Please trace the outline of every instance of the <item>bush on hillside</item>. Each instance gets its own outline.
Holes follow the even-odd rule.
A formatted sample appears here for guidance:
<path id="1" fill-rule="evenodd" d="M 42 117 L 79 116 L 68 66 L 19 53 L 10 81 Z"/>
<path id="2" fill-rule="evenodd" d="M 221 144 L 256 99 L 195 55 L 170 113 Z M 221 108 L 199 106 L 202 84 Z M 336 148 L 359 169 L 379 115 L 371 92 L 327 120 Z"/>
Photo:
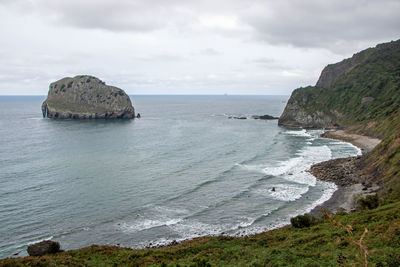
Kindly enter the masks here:
<path id="1" fill-rule="evenodd" d="M 364 210 L 365 209 L 373 209 L 378 207 L 379 205 L 379 198 L 377 194 L 373 194 L 375 195 L 368 195 L 365 197 L 358 200 L 357 203 L 360 209 Z"/>
<path id="2" fill-rule="evenodd" d="M 299 215 L 290 219 L 291 223 L 292 226 L 296 228 L 304 228 L 309 227 L 318 223 L 318 219 L 315 217 L 308 214 L 303 214 L 305 215 Z"/>

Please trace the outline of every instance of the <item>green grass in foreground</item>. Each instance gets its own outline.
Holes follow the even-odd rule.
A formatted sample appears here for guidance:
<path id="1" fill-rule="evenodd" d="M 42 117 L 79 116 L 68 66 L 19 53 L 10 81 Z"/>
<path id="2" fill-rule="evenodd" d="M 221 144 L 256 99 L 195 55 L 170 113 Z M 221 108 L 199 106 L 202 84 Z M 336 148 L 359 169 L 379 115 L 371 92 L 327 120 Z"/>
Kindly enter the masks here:
<path id="1" fill-rule="evenodd" d="M 400 266 L 400 202 L 385 204 L 377 209 L 363 211 L 346 215 L 336 215 L 330 219 L 325 218 L 322 222 L 309 228 L 294 228 L 289 226 L 260 234 L 241 238 L 223 237 L 206 237 L 198 238 L 168 247 L 140 250 L 133 250 L 124 248 L 105 246 L 93 246 L 57 254 L 40 257 L 30 257 L 0 260 L 0 266 L 137 266 L 147 265 L 154 266 L 297 266 Z M 369 230 L 365 234 L 365 229 Z"/>

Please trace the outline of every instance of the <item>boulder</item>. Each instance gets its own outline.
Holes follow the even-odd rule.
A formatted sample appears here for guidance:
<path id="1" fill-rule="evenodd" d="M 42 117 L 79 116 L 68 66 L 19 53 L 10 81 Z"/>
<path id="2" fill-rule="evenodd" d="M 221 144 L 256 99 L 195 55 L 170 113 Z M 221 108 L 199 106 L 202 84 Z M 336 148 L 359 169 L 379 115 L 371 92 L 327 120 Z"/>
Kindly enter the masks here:
<path id="1" fill-rule="evenodd" d="M 58 242 L 47 240 L 48 241 L 44 241 L 37 243 L 33 244 L 29 246 L 28 245 L 27 251 L 30 256 L 41 256 L 47 254 L 54 254 L 58 252 L 60 252 L 60 245 Z"/>
<path id="2" fill-rule="evenodd" d="M 126 119 L 131 119 L 135 117 L 135 110 L 128 95 L 121 89 L 113 86 L 109 86 L 99 79 L 95 77 L 86 75 L 80 75 L 73 78 L 64 78 L 58 81 L 51 83 L 50 86 L 47 99 L 42 103 L 42 112 L 44 117 L 55 119 L 115 119 L 119 118 Z"/>

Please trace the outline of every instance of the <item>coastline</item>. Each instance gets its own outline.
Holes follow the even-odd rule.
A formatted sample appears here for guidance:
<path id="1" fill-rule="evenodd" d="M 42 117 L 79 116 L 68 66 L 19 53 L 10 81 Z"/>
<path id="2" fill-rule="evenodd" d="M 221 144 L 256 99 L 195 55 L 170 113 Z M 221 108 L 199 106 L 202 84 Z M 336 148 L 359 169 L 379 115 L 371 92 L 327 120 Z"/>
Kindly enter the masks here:
<path id="1" fill-rule="evenodd" d="M 343 141 L 348 142 L 360 148 L 363 154 L 369 152 L 375 148 L 381 141 L 380 139 L 375 138 L 363 135 L 349 133 L 344 130 L 336 130 L 334 131 L 328 131 L 324 133 L 321 137 L 335 139 Z"/>
<path id="2" fill-rule="evenodd" d="M 331 182 L 335 183 L 338 188 L 334 193 L 329 200 L 320 205 L 316 206 L 309 214 L 316 216 L 320 215 L 322 208 L 331 212 L 336 212 L 340 211 L 351 212 L 356 209 L 356 199 L 376 192 L 380 189 L 378 186 L 369 182 L 369 177 L 361 172 L 364 155 L 376 147 L 382 140 L 362 135 L 348 133 L 343 130 L 338 130 L 336 131 L 329 131 L 320 136 L 320 137 L 335 139 L 351 143 L 361 149 L 363 156 L 350 157 L 335 159 L 316 164 L 310 167 L 309 172 L 315 176 L 318 180 Z"/>

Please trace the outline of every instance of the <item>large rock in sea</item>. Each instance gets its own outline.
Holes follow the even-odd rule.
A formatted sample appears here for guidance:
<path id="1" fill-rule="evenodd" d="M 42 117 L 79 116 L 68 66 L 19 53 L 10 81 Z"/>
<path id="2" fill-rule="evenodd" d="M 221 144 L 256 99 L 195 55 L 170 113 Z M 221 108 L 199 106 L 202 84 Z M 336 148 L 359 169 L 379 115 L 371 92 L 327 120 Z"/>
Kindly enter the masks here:
<path id="1" fill-rule="evenodd" d="M 51 82 L 47 98 L 42 105 L 42 112 L 44 117 L 55 119 L 115 119 L 119 118 L 124 119 L 131 119 L 135 117 L 135 110 L 128 95 L 123 90 L 113 86 L 109 86 L 99 79 L 95 77 L 86 75 L 80 75 L 73 78 L 68 77 L 52 83 Z"/>

